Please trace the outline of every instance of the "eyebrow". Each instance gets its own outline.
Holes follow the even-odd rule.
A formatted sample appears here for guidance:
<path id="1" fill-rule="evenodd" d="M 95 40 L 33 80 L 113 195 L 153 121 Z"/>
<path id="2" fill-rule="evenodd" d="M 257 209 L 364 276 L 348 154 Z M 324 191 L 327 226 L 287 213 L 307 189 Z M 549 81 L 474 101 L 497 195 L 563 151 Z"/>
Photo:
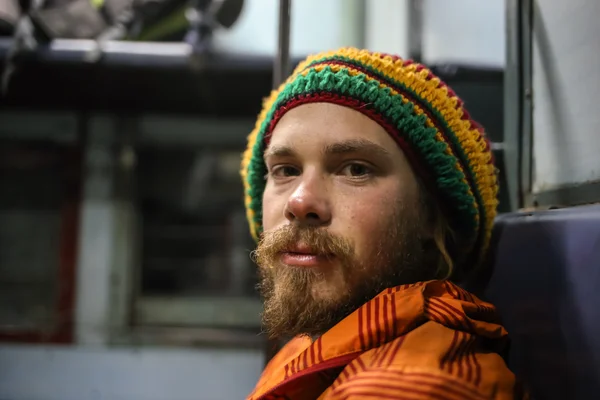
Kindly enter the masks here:
<path id="1" fill-rule="evenodd" d="M 323 151 L 323 154 L 328 155 L 341 155 L 351 153 L 367 153 L 374 156 L 380 157 L 391 158 L 391 153 L 383 147 L 366 139 L 352 139 L 327 145 Z"/>
<path id="2" fill-rule="evenodd" d="M 341 155 L 355 153 L 367 153 L 376 157 L 392 158 L 391 153 L 383 147 L 366 139 L 350 139 L 348 140 L 342 141 L 330 144 L 325 147 L 322 152 L 325 155 Z M 293 157 L 297 154 L 291 146 L 272 146 L 264 153 L 264 159 L 272 157 Z"/>
<path id="3" fill-rule="evenodd" d="M 296 153 L 291 147 L 287 146 L 271 146 L 265 152 L 263 156 L 264 160 L 265 160 L 271 157 L 292 157 L 296 155 Z"/>

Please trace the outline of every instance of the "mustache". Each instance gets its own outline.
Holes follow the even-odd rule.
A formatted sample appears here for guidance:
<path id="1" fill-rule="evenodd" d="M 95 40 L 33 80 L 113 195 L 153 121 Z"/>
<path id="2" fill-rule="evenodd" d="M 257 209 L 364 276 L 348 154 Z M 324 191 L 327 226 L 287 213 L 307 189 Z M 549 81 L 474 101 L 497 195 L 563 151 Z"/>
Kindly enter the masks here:
<path id="1" fill-rule="evenodd" d="M 301 227 L 294 225 L 286 225 L 272 231 L 264 232 L 252 257 L 259 265 L 272 262 L 280 253 L 292 250 L 300 244 L 308 248 L 313 253 L 337 258 L 343 261 L 350 259 L 353 254 L 353 246 L 351 242 L 345 238 L 331 233 L 323 228 L 305 227 Z"/>

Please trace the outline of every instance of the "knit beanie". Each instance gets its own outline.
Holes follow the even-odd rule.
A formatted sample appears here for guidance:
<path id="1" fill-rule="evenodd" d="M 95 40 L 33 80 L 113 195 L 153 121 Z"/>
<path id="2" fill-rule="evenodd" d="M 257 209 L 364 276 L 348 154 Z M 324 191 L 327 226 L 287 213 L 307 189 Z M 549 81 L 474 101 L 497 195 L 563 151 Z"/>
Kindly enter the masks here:
<path id="1" fill-rule="evenodd" d="M 471 119 L 462 102 L 452 90 L 423 65 L 391 55 L 352 48 L 344 48 L 334 51 L 312 55 L 298 65 L 290 77 L 265 100 L 254 129 L 248 137 L 247 149 L 243 156 L 241 171 L 245 192 L 245 206 L 252 236 L 258 240 L 262 231 L 262 198 L 266 183 L 265 178 L 267 170 L 262 157 L 276 124 L 288 110 L 303 104 L 321 102 L 333 103 L 354 109 L 380 124 L 396 142 L 408 159 L 415 173 L 438 203 L 455 237 L 454 259 L 471 269 L 481 262 L 488 247 L 497 206 L 498 183 L 491 150 L 482 128 Z"/>

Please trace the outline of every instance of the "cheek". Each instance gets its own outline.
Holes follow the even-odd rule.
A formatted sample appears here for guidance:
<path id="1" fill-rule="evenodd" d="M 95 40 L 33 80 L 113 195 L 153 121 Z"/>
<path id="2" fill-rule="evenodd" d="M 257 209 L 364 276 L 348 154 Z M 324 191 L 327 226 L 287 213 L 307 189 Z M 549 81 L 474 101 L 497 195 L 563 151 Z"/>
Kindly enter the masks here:
<path id="1" fill-rule="evenodd" d="M 263 211 L 262 219 L 263 227 L 264 231 L 268 231 L 274 229 L 280 222 L 284 214 L 283 210 L 285 203 L 280 196 L 275 196 L 272 192 L 268 187 L 263 194 L 262 205 L 262 213 Z"/>
<path id="2" fill-rule="evenodd" d="M 399 204 L 403 199 L 398 195 L 399 191 L 397 187 L 393 187 L 386 190 L 366 190 L 362 193 L 346 197 L 345 206 L 341 211 L 341 216 L 344 222 L 340 228 L 343 235 L 349 237 L 354 243 L 357 256 L 367 256 L 371 252 L 376 251 L 377 245 L 387 233 L 387 229 L 393 216 L 397 211 Z M 343 213 L 346 217 L 342 217 Z"/>

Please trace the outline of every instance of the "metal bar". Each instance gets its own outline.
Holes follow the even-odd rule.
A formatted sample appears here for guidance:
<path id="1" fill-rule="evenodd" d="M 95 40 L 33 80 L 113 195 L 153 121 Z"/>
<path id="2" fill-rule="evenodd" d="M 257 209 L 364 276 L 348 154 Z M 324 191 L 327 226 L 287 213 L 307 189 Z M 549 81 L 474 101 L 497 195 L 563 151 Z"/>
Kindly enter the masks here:
<path id="1" fill-rule="evenodd" d="M 118 41 L 104 43 L 103 59 L 98 62 L 102 64 L 111 63 L 138 66 L 143 66 L 154 63 L 158 66 L 186 66 L 193 49 L 186 43 L 154 43 Z M 24 52 L 25 56 L 32 55 L 36 61 L 45 62 L 84 63 L 86 57 L 98 44 L 92 40 L 68 39 L 57 39 L 46 45 L 41 45 L 32 52 Z M 5 57 L 12 43 L 12 39 L 0 39 L 0 60 Z"/>
<path id="2" fill-rule="evenodd" d="M 519 0 L 506 0 L 506 61 L 504 81 L 504 131 L 503 138 L 505 147 L 504 156 L 504 165 L 500 166 L 505 170 L 510 211 L 517 210 L 520 206 L 520 171 L 519 167 L 520 149 L 520 124 L 521 106 L 520 102 L 521 74 L 520 37 L 519 8 Z"/>
<path id="3" fill-rule="evenodd" d="M 78 115 L 74 112 L 53 112 L 25 111 L 21 110 L 19 111 L 0 111 L 0 139 L 35 140 L 48 141 L 60 143 L 71 144 L 77 142 L 79 132 Z"/>
<path id="4" fill-rule="evenodd" d="M 245 349 L 252 350 L 261 349 L 264 345 L 264 340 L 253 330 L 229 328 L 221 328 L 216 329 L 212 328 L 181 326 L 137 325 L 126 332 L 116 329 L 112 336 L 116 338 L 113 344 L 123 346 L 135 346 L 146 345 L 150 346 L 207 347 L 212 349 L 217 348 L 223 348 L 229 351 L 234 349 L 239 350 Z"/>
<path id="5" fill-rule="evenodd" d="M 365 48 L 367 45 L 367 32 L 366 34 L 367 26 L 367 0 L 357 0 L 356 9 L 357 16 L 356 17 L 356 26 L 355 28 L 357 33 L 356 44 L 357 48 Z"/>
<path id="6" fill-rule="evenodd" d="M 276 88 L 285 80 L 289 72 L 290 46 L 290 34 L 291 0 L 279 0 L 279 13 L 278 36 L 278 50 L 273 67 L 273 87 Z"/>
<path id="7" fill-rule="evenodd" d="M 581 205 L 596 203 L 600 202 L 600 181 L 593 181 L 579 184 L 563 186 L 550 189 L 537 193 L 532 193 L 528 194 L 527 203 L 534 207 L 559 207 L 571 207 Z"/>
<path id="8" fill-rule="evenodd" d="M 279 12 L 278 35 L 278 51 L 274 61 L 273 70 L 273 88 L 277 88 L 286 78 L 289 71 L 290 47 L 290 38 L 291 0 L 279 0 Z M 277 340 L 267 339 L 265 345 L 265 367 L 276 354 L 283 346 L 283 343 Z"/>
<path id="9" fill-rule="evenodd" d="M 506 5 L 507 36 L 506 45 L 506 58 L 504 96 L 505 111 L 504 138 L 505 161 L 504 166 L 506 173 L 510 207 L 513 211 L 525 206 L 531 189 L 532 167 L 532 115 L 531 92 L 531 50 L 532 46 L 531 21 L 531 0 L 507 0 Z"/>
<path id="10" fill-rule="evenodd" d="M 224 119 L 175 117 L 155 115 L 141 115 L 139 119 L 139 134 L 136 141 L 141 145 L 146 145 L 165 147 L 177 146 L 190 147 L 198 147 L 217 146 L 227 148 L 243 148 L 246 142 L 245 132 L 251 132 L 255 122 L 251 119 L 233 118 Z M 166 136 L 165 132 L 174 132 Z"/>
<path id="11" fill-rule="evenodd" d="M 423 55 L 423 47 L 422 43 L 423 31 L 423 0 L 409 0 L 408 21 L 407 27 L 408 31 L 408 36 L 409 58 L 417 62 L 421 62 Z"/>
<path id="12" fill-rule="evenodd" d="M 86 61 L 86 57 L 96 44 L 94 40 L 76 39 L 56 39 L 47 44 L 43 44 L 31 51 L 24 51 L 19 55 L 23 62 L 34 62 L 38 64 L 67 65 L 97 65 L 103 67 L 109 67 L 118 66 L 138 68 L 165 68 L 188 69 L 194 49 L 187 43 L 165 43 L 121 41 L 110 41 L 103 44 L 102 57 L 96 62 Z M 242 55 L 223 51 L 210 54 L 199 55 L 206 69 L 232 71 L 244 71 L 262 70 L 270 67 L 273 62 L 272 57 L 256 55 Z M 0 63 L 6 58 L 11 47 L 12 39 L 8 38 L 0 38 Z"/>
<path id="13" fill-rule="evenodd" d="M 142 246 L 142 236 L 138 228 L 139 224 L 138 217 L 140 211 L 136 205 L 140 204 L 137 198 L 136 169 L 137 164 L 135 147 L 138 130 L 138 118 L 119 115 L 115 119 L 115 129 L 116 133 L 114 145 L 115 156 L 114 173 L 114 200 L 116 204 L 114 212 L 116 217 L 114 224 L 114 252 L 112 260 L 111 280 L 109 296 L 110 300 L 109 321 L 109 326 L 116 330 L 127 331 L 132 324 L 134 315 L 133 311 L 138 297 L 138 288 L 141 281 L 139 274 L 140 258 Z M 115 343 L 114 330 L 109 330 L 109 343 Z"/>
<path id="14" fill-rule="evenodd" d="M 521 64 L 520 68 L 522 77 L 520 92 L 521 115 L 520 136 L 520 159 L 519 163 L 520 177 L 520 204 L 526 206 L 532 206 L 527 203 L 528 194 L 532 192 L 533 172 L 533 120 L 532 87 L 532 51 L 533 45 L 532 41 L 533 33 L 533 0 L 520 0 L 520 48 Z"/>

